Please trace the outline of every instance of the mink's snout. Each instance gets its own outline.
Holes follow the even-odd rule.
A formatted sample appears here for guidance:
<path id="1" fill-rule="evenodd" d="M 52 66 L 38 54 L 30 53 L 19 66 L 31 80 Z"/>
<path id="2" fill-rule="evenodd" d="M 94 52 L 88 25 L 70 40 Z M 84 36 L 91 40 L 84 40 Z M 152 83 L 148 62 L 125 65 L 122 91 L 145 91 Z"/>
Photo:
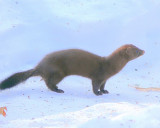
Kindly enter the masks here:
<path id="1" fill-rule="evenodd" d="M 143 51 L 142 49 L 140 53 L 142 54 L 140 55 L 142 55 L 146 54 L 145 53 L 144 49 Z"/>

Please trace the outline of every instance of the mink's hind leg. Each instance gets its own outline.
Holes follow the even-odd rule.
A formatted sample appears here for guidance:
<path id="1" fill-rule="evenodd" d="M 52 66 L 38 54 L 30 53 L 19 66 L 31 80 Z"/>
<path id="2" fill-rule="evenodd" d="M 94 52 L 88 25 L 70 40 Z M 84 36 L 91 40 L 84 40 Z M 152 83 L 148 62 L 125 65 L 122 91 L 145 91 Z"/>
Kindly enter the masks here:
<path id="1" fill-rule="evenodd" d="M 44 76 L 47 78 L 44 79 L 46 84 L 49 89 L 58 93 L 64 93 L 64 91 L 60 89 L 59 90 L 57 86 L 56 85 L 65 77 L 63 75 L 58 72 L 53 72 L 49 74 L 46 75 L 48 76 Z"/>
<path id="2" fill-rule="evenodd" d="M 104 90 L 105 84 L 106 82 L 102 84 L 100 88 L 100 90 L 103 94 L 107 94 L 110 93 L 106 90 Z"/>

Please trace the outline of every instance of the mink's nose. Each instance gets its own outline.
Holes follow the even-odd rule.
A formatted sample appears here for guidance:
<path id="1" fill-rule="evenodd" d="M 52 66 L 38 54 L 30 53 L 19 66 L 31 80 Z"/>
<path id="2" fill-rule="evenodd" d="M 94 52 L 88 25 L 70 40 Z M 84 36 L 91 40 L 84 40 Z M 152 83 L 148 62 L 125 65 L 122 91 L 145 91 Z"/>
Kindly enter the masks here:
<path id="1" fill-rule="evenodd" d="M 142 55 L 146 54 L 145 53 L 144 49 L 143 51 L 142 49 Z"/>
<path id="2" fill-rule="evenodd" d="M 145 51 L 144 50 L 140 50 L 139 55 L 140 53 L 140 56 L 144 55 Z"/>

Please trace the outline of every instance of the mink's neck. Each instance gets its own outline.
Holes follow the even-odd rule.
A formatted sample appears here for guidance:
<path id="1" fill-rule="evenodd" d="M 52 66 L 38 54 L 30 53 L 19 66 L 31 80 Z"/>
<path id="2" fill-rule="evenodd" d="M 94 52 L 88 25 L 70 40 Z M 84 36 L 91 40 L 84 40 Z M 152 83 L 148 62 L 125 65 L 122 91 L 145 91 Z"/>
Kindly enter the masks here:
<path id="1" fill-rule="evenodd" d="M 128 59 L 126 59 L 126 58 L 123 54 L 117 53 L 112 53 L 114 54 L 109 55 L 111 56 L 105 57 L 104 64 L 104 70 L 105 70 L 107 74 L 105 74 L 109 76 L 107 77 L 110 77 L 114 75 L 120 71 L 121 71 L 124 66 L 128 63 Z"/>

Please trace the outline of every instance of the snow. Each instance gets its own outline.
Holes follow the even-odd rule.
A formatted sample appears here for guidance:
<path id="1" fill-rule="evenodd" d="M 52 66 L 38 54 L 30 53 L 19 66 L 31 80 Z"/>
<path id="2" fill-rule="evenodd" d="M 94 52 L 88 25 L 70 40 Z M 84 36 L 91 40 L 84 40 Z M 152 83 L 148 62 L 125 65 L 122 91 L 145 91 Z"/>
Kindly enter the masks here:
<path id="1" fill-rule="evenodd" d="M 160 20 L 159 16 L 160 10 L 160 0 L 142 0 L 138 1 L 134 0 L 114 0 L 110 1 L 104 0 L 79 0 L 75 1 L 69 0 L 40 0 L 26 0 L 0 0 L 0 73 L 0 81 L 4 79 L 13 73 L 30 69 L 32 68 L 47 54 L 54 51 L 71 48 L 78 48 L 86 50 L 102 56 L 106 56 L 123 44 L 129 44 L 131 43 L 146 51 L 145 55 L 128 63 L 124 69 L 115 76 L 108 80 L 105 87 L 110 93 L 106 95 L 99 96 L 95 96 L 92 91 L 90 79 L 78 76 L 71 76 L 64 79 L 57 87 L 64 90 L 65 94 L 60 94 L 50 91 L 40 77 L 32 77 L 25 82 L 11 89 L 0 92 L 0 107 L 6 106 L 8 109 L 6 118 L 0 115 L 0 128 L 77 128 L 104 128 L 108 127 L 113 128 L 159 128 L 160 124 L 160 99 L 159 92 L 141 92 L 129 86 L 150 87 L 160 87 L 159 73 L 160 57 L 159 51 L 160 49 Z"/>

